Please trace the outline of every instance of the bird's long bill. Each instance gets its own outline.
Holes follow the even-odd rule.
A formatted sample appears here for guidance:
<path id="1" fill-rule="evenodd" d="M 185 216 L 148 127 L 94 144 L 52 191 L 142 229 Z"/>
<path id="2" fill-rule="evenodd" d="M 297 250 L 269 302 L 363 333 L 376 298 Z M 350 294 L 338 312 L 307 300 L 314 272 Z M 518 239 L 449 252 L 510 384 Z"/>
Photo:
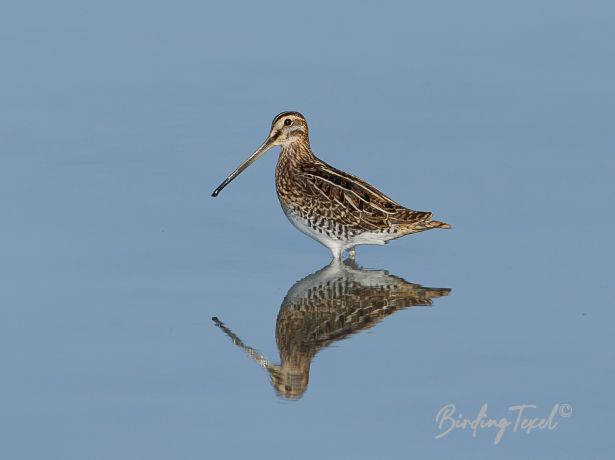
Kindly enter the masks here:
<path id="1" fill-rule="evenodd" d="M 231 182 L 248 167 L 259 158 L 268 150 L 272 147 L 275 140 L 275 137 L 268 137 L 266 141 L 248 158 L 235 169 L 212 193 L 212 197 L 215 197 Z"/>

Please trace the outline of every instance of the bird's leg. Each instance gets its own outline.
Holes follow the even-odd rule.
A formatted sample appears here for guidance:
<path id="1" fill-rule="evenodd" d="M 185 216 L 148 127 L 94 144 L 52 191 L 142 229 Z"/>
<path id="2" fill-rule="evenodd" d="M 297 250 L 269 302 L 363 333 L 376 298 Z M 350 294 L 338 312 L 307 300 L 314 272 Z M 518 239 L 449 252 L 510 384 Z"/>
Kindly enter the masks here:
<path id="1" fill-rule="evenodd" d="M 330 250 L 335 261 L 341 261 L 342 257 L 343 249 L 342 247 L 329 247 Z"/>

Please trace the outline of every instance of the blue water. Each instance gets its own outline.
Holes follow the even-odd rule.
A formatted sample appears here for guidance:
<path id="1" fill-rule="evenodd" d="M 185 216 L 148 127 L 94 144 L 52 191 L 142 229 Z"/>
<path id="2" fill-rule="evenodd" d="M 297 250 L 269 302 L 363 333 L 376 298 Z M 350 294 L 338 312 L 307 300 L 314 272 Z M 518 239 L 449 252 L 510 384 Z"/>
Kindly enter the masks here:
<path id="1" fill-rule="evenodd" d="M 18 459 L 299 458 L 613 458 L 610 419 L 615 410 L 611 389 L 615 383 L 612 288 L 614 279 L 615 115 L 614 7 L 609 2 L 394 2 L 366 7 L 352 2 L 308 3 L 105 2 L 97 5 L 64 1 L 6 2 L 0 15 L 0 280 L 0 459 Z M 291 228 L 279 208 L 272 179 L 277 153 L 269 152 L 214 200 L 209 193 L 266 138 L 271 119 L 282 110 L 300 110 L 309 120 L 313 150 L 325 161 L 368 180 L 396 200 L 452 224 L 453 230 L 424 232 L 380 247 L 358 247 L 358 264 L 425 287 L 451 289 L 447 296 L 433 298 L 433 305 L 406 308 L 311 346 L 309 382 L 298 400 L 285 399 L 273 388 L 271 378 L 210 319 L 215 316 L 272 366 L 280 363 L 275 324 L 288 291 L 299 281 L 329 264 L 328 250 Z M 510 417 L 509 405 L 534 404 L 536 416 L 546 417 L 555 404 L 569 404 L 573 412 L 552 429 L 507 433 L 494 445 L 495 429 L 457 430 L 437 440 L 436 412 L 450 402 L 469 419 L 487 402 L 490 418 Z M 348 298 L 341 297 L 340 308 L 349 308 Z"/>

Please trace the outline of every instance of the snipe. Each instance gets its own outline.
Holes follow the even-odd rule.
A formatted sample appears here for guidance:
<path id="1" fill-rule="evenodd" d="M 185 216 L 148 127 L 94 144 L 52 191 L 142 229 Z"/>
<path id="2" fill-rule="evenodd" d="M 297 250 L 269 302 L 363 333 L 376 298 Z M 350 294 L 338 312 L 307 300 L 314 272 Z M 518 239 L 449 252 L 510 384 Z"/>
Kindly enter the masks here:
<path id="1" fill-rule="evenodd" d="M 306 118 L 298 112 L 282 112 L 274 118 L 269 135 L 263 144 L 211 193 L 214 197 L 243 171 L 273 146 L 282 146 L 275 173 L 277 193 L 285 215 L 297 229 L 329 248 L 335 259 L 340 259 L 344 251 L 348 249 L 351 259 L 355 256 L 355 246 L 366 244 L 384 244 L 396 238 L 434 228 L 451 228 L 448 224 L 432 219 L 432 213 L 412 210 L 397 203 L 363 180 L 332 167 L 316 157 L 310 148 Z"/>
<path id="2" fill-rule="evenodd" d="M 384 270 L 369 270 L 358 267 L 354 261 L 348 260 L 343 262 L 333 261 L 322 269 L 298 281 L 290 288 L 282 302 L 276 321 L 275 336 L 280 358 L 278 365 L 245 343 L 226 325 L 216 317 L 212 318 L 215 324 L 232 340 L 233 344 L 246 352 L 251 359 L 268 371 L 273 386 L 279 396 L 288 399 L 298 399 L 304 394 L 308 386 L 311 365 L 316 354 L 328 347 L 355 334 L 369 329 L 398 311 L 417 306 L 431 306 L 436 298 L 449 295 L 451 289 L 427 287 L 409 282 Z M 397 346 L 412 349 L 411 334 Z"/>

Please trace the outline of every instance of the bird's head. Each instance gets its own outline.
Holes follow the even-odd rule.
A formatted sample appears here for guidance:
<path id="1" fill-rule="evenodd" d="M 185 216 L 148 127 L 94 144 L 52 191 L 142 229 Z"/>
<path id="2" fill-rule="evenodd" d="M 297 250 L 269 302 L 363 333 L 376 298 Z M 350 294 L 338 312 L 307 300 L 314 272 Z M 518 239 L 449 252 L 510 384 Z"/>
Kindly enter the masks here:
<path id="1" fill-rule="evenodd" d="M 272 146 L 279 145 L 283 147 L 291 144 L 295 142 L 303 142 L 308 140 L 308 128 L 306 119 L 300 112 L 282 112 L 273 119 L 271 129 L 267 140 L 271 140 Z"/>
<path id="2" fill-rule="evenodd" d="M 275 146 L 288 147 L 295 143 L 302 143 L 309 147 L 307 122 L 305 118 L 301 113 L 289 111 L 290 112 L 282 112 L 273 119 L 270 132 L 265 141 L 254 153 L 241 164 L 216 188 L 212 194 L 214 197 L 249 166 L 264 154 L 266 151 Z"/>
<path id="3" fill-rule="evenodd" d="M 288 369 L 281 367 L 270 371 L 271 382 L 278 396 L 285 399 L 294 400 L 300 399 L 307 389 L 309 380 L 309 366 L 306 370 Z"/>

